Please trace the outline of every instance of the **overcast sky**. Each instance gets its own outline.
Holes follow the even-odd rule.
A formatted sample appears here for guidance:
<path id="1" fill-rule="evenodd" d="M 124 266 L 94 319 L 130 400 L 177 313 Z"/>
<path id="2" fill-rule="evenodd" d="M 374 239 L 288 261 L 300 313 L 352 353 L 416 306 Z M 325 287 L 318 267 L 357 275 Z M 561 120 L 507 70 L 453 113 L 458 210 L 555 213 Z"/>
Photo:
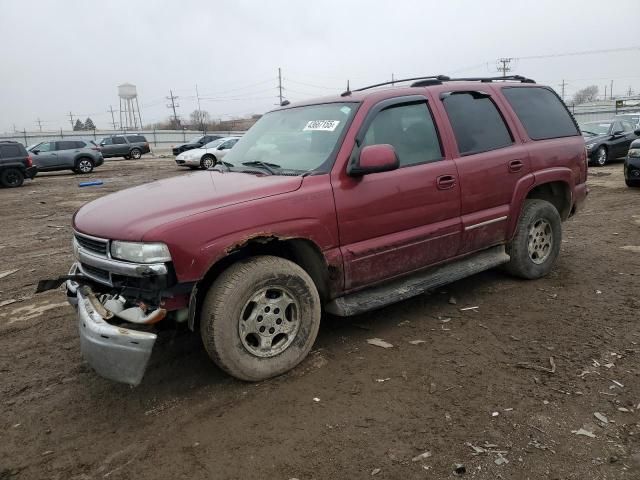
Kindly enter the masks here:
<path id="1" fill-rule="evenodd" d="M 166 98 L 171 88 L 178 97 L 178 113 L 185 119 L 196 107 L 195 84 L 204 100 L 200 103 L 215 119 L 267 111 L 277 103 L 277 67 L 282 67 L 285 97 L 292 101 L 339 92 L 350 78 L 352 87 L 397 78 L 432 74 L 495 75 L 498 57 L 522 57 L 640 46 L 637 28 L 624 22 L 637 12 L 638 0 L 617 0 L 615 4 L 599 1 L 526 1 L 328 0 L 213 1 L 91 0 L 1 0 L 0 57 L 2 64 L 0 99 L 0 130 L 36 130 L 39 117 L 45 129 L 69 128 L 69 111 L 83 120 L 90 115 L 99 129 L 110 127 L 109 105 L 118 108 L 117 85 L 129 81 L 137 86 L 144 124 L 165 119 L 169 115 Z M 558 88 L 563 78 L 568 83 L 567 96 L 593 82 L 602 90 L 613 79 L 615 95 L 631 88 L 640 93 L 640 50 L 613 53 L 517 60 L 513 62 L 514 71 Z"/>

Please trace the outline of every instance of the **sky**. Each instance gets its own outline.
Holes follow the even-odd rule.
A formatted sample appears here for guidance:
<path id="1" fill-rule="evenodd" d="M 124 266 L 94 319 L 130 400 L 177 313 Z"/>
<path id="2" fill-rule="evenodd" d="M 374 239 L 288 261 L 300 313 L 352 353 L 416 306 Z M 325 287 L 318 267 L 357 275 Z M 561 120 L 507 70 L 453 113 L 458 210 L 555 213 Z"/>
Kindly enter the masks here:
<path id="1" fill-rule="evenodd" d="M 167 106 L 170 89 L 177 97 L 177 114 L 186 120 L 197 106 L 196 84 L 202 107 L 216 120 L 266 112 L 278 105 L 278 68 L 282 68 L 283 95 L 291 102 L 341 92 L 349 79 L 352 88 L 397 78 L 436 74 L 494 76 L 497 58 L 518 58 L 510 63 L 514 72 L 559 89 L 564 80 L 567 99 L 579 89 L 595 83 L 602 93 L 614 81 L 614 95 L 626 93 L 629 88 L 640 94 L 640 40 L 635 29 L 610 20 L 638 10 L 638 0 L 616 0 L 615 9 L 605 2 L 589 0 L 578 1 L 424 0 L 228 0 L 224 2 L 208 0 L 100 0 L 0 0 L 0 58 L 3 64 L 0 85 L 0 131 L 38 130 L 38 118 L 44 131 L 70 127 L 69 113 L 83 120 L 90 116 L 98 128 L 111 128 L 110 105 L 118 109 L 117 85 L 127 82 L 136 85 L 144 125 L 164 120 L 171 114 Z M 637 49 L 586 55 L 552 56 L 560 54 L 637 47 Z"/>

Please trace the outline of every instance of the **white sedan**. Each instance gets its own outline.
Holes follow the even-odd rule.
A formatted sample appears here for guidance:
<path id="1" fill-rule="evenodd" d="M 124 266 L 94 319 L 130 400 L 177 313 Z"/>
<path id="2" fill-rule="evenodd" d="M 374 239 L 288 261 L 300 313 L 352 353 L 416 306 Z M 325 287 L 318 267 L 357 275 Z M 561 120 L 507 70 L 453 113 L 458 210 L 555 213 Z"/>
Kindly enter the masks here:
<path id="1" fill-rule="evenodd" d="M 223 158 L 226 154 L 238 141 L 240 137 L 223 137 L 207 144 L 199 148 L 188 150 L 179 154 L 175 160 L 177 165 L 194 169 L 198 168 L 207 169 L 212 167 Z"/>

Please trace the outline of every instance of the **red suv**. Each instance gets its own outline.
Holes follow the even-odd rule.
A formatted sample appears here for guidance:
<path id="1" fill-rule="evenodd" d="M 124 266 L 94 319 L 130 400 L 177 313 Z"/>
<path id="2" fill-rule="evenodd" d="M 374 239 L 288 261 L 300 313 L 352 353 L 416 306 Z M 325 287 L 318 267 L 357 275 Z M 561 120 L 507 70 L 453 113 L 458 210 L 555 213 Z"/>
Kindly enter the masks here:
<path id="1" fill-rule="evenodd" d="M 140 383 L 156 338 L 156 323 L 183 322 L 199 333 L 211 358 L 228 373 L 243 380 L 261 380 L 286 372 L 305 358 L 316 338 L 323 310 L 342 317 L 378 308 L 501 264 L 514 275 L 534 280 L 549 273 L 561 249 L 561 224 L 580 208 L 588 194 L 585 144 L 572 116 L 554 91 L 523 77 L 456 79 L 441 76 L 416 79 L 410 86 L 362 89 L 280 108 L 263 116 L 213 170 L 168 179 L 107 195 L 82 207 L 73 217 L 75 263 L 65 280 L 70 301 L 77 305 L 82 354 L 100 375 L 134 385 Z"/>

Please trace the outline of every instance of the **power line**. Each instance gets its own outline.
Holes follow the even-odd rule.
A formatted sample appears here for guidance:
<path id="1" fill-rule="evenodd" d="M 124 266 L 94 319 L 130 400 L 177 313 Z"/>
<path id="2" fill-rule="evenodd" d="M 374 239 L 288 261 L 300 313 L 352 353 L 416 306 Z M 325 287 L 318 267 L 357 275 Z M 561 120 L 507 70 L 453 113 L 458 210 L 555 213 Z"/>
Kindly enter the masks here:
<path id="1" fill-rule="evenodd" d="M 514 57 L 514 59 L 520 60 L 539 59 L 559 57 L 572 56 L 588 55 L 619 52 L 628 51 L 640 50 L 640 46 L 632 46 L 630 47 L 626 47 L 607 49 L 594 50 L 562 53 L 541 55 L 524 56 L 520 57 Z"/>

